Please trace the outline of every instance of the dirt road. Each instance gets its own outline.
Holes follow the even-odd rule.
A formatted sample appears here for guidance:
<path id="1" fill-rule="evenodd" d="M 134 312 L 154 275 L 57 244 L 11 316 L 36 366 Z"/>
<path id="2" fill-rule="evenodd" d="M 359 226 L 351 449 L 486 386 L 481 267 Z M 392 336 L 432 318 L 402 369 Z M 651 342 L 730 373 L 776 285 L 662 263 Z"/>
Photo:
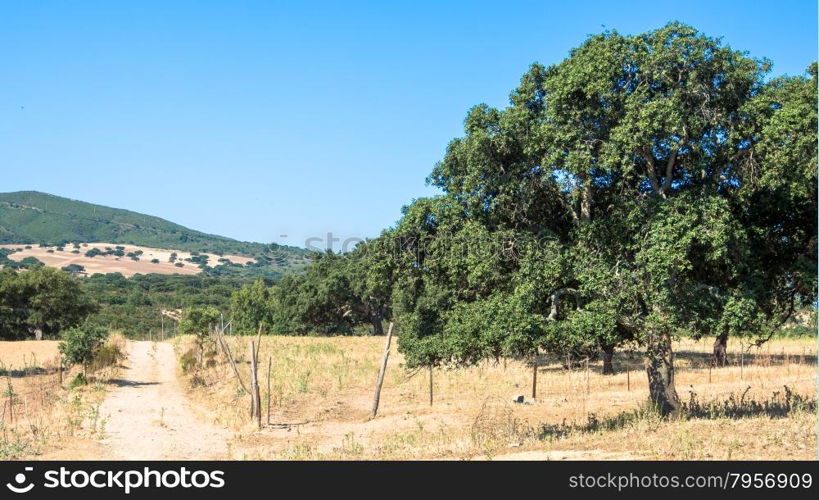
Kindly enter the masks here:
<path id="1" fill-rule="evenodd" d="M 192 460 L 227 459 L 230 433 L 224 428 L 209 424 L 195 414 L 182 391 L 175 373 L 177 362 L 171 345 L 166 343 L 128 341 L 128 357 L 100 409 L 100 415 L 104 420 L 104 437 L 100 443 L 103 456 L 98 459 L 143 460 L 159 460 L 163 459 Z"/>

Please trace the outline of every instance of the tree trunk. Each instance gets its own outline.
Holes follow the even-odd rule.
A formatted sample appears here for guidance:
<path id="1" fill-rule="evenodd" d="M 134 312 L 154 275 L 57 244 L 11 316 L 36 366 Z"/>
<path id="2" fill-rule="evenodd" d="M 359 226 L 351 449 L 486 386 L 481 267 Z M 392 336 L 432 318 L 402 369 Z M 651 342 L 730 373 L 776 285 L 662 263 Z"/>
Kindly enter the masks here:
<path id="1" fill-rule="evenodd" d="M 612 361 L 614 353 L 614 347 L 610 346 L 604 346 L 602 350 L 603 350 L 603 364 L 602 373 L 605 375 L 610 375 L 615 374 Z"/>
<path id="2" fill-rule="evenodd" d="M 372 334 L 377 336 L 384 335 L 382 320 L 382 314 L 378 313 L 371 314 Z"/>
<path id="3" fill-rule="evenodd" d="M 591 220 L 592 212 L 592 201 L 591 182 L 587 181 L 586 185 L 583 190 L 581 201 L 581 221 L 587 222 Z"/>
<path id="4" fill-rule="evenodd" d="M 35 340 L 37 340 L 39 341 L 43 339 L 43 333 L 41 328 L 35 328 L 34 332 L 35 336 Z"/>
<path id="5" fill-rule="evenodd" d="M 713 347 L 714 362 L 715 366 L 725 366 L 727 358 L 727 346 L 728 336 L 725 332 L 716 337 Z"/>
<path id="6" fill-rule="evenodd" d="M 674 416 L 681 410 L 681 403 L 675 387 L 672 345 L 670 333 L 664 332 L 650 332 L 648 336 L 646 367 L 649 385 L 650 399 L 660 413 L 664 416 Z"/>

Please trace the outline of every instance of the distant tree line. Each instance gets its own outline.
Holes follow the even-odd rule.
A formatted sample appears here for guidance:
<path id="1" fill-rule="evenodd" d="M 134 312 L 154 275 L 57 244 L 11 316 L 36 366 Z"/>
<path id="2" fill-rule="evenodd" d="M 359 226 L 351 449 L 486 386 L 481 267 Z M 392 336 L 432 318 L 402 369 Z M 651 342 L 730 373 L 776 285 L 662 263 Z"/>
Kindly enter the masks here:
<path id="1" fill-rule="evenodd" d="M 140 274 L 127 278 L 117 272 L 107 274 L 96 274 L 81 280 L 83 291 L 94 298 L 100 308 L 89 318 L 93 322 L 111 330 L 119 331 L 128 337 L 137 338 L 144 338 L 152 332 L 157 336 L 163 326 L 163 320 L 159 314 L 162 309 L 187 309 L 205 307 L 227 312 L 232 294 L 250 282 L 244 278 L 213 276 L 203 274 L 191 275 Z M 165 317 L 164 326 L 167 332 L 172 332 L 175 326 L 169 319 Z"/>
<path id="2" fill-rule="evenodd" d="M 377 250 L 383 239 L 359 244 L 355 250 L 347 254 L 326 253 L 317 255 L 302 274 L 287 274 L 273 287 L 267 286 L 264 281 L 258 280 L 233 294 L 231 301 L 231 312 L 234 330 L 241 333 L 253 333 L 261 323 L 268 332 L 286 334 L 348 334 L 368 330 L 374 334 L 383 334 L 383 322 L 391 316 L 392 262 Z"/>

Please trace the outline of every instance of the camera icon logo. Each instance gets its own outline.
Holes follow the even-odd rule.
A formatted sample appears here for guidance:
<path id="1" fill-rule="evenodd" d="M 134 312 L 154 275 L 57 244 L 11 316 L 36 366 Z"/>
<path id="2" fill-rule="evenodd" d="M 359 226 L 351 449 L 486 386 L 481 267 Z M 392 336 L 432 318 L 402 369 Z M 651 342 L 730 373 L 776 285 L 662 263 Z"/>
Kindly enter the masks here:
<path id="1" fill-rule="evenodd" d="M 11 483 L 7 483 L 6 485 L 8 489 L 15 493 L 26 493 L 32 490 L 36 486 L 32 483 L 25 484 L 27 480 L 25 473 L 17 473 L 14 478 L 16 485 Z M 24 471 L 29 472 L 33 471 L 33 467 L 25 467 Z"/>

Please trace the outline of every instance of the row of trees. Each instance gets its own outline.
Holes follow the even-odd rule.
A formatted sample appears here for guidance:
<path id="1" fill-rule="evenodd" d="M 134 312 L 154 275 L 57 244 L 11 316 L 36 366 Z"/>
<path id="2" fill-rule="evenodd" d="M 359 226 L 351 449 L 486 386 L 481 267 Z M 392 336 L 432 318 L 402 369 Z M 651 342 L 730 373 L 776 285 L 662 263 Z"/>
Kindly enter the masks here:
<path id="1" fill-rule="evenodd" d="M 315 332 L 337 334 L 346 334 L 365 328 L 378 335 L 383 334 L 383 321 L 389 318 L 392 286 L 392 262 L 377 250 L 385 243 L 382 238 L 359 244 L 353 252 L 346 254 L 335 254 L 331 252 L 316 255 L 311 264 L 299 275 L 286 275 L 272 288 L 260 279 L 234 293 L 231 300 L 231 307 L 234 329 L 241 333 L 254 333 L 261 323 L 267 331 L 274 333 L 298 333 L 302 334 Z"/>
<path id="2" fill-rule="evenodd" d="M 232 294 L 251 281 L 241 278 L 208 276 L 204 274 L 186 275 L 145 274 L 126 278 L 121 273 L 95 274 L 81 280 L 82 289 L 88 294 L 92 295 L 100 308 L 90 319 L 94 322 L 111 330 L 122 332 L 126 337 L 137 338 L 145 338 L 152 332 L 155 337 L 163 327 L 163 320 L 160 314 L 161 309 L 172 309 L 200 307 L 211 307 L 223 311 L 228 310 Z M 172 327 L 166 317 L 164 324 L 166 332 Z"/>
<path id="3" fill-rule="evenodd" d="M 531 65 L 504 110 L 478 104 L 465 117 L 465 136 L 453 140 L 427 180 L 445 194 L 412 202 L 397 225 L 345 255 L 326 254 L 309 267 L 304 276 L 286 278 L 272 289 L 259 282 L 233 295 L 233 314 L 240 331 L 253 331 L 260 320 L 273 332 L 345 332 L 366 321 L 380 334 L 380 319 L 393 315 L 400 328 L 399 346 L 409 365 L 465 364 L 502 356 L 533 356 L 542 350 L 569 357 L 603 351 L 605 370 L 610 371 L 612 350 L 630 340 L 644 346 L 651 401 L 665 414 L 673 414 L 682 406 L 675 387 L 672 337 L 682 333 L 716 336 L 715 357 L 722 363 L 728 337 L 751 334 L 762 343 L 800 307 L 808 307 L 816 300 L 817 68 L 813 63 L 806 75 L 765 80 L 771 62 L 751 58 L 685 25 L 675 23 L 634 37 L 608 31 L 591 37 L 555 66 Z"/>

